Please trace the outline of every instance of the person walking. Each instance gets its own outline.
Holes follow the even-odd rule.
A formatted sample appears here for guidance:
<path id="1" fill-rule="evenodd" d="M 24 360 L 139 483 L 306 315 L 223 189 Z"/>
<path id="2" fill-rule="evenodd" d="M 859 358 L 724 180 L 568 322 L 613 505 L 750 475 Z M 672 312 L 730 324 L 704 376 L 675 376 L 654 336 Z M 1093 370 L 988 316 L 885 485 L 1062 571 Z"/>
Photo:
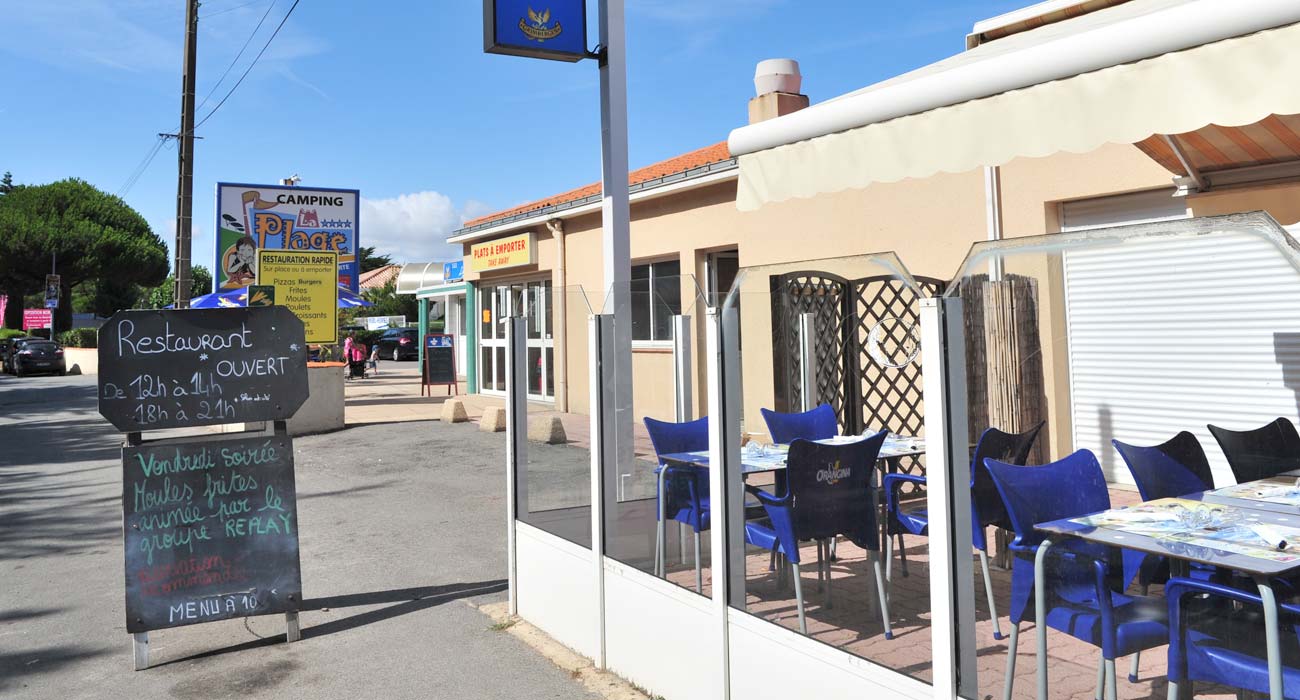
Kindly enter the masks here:
<path id="1" fill-rule="evenodd" d="M 379 350 L 377 344 L 371 349 L 368 365 L 370 369 L 374 371 L 375 375 L 378 375 Z"/>

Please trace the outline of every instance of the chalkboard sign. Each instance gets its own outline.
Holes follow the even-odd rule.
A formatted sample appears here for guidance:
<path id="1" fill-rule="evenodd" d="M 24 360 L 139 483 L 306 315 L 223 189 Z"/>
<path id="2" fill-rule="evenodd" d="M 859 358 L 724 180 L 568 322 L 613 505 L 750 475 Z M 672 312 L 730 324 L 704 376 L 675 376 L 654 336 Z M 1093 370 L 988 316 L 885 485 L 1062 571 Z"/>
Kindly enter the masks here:
<path id="1" fill-rule="evenodd" d="M 274 307 L 180 310 L 135 310 L 118 312 L 101 327 L 98 338 L 99 376 L 99 412 L 119 430 L 129 432 L 182 427 L 287 419 L 308 399 L 307 354 L 303 324 L 287 307 Z"/>
<path id="2" fill-rule="evenodd" d="M 455 357 L 454 336 L 447 334 L 427 334 L 425 345 L 425 384 L 456 384 L 457 380 Z"/>
<path id="3" fill-rule="evenodd" d="M 210 437 L 163 440 L 123 448 L 123 500 L 127 630 L 132 633 L 231 618 L 300 610 L 301 584 L 292 443 L 288 436 L 267 436 L 224 440 Z"/>

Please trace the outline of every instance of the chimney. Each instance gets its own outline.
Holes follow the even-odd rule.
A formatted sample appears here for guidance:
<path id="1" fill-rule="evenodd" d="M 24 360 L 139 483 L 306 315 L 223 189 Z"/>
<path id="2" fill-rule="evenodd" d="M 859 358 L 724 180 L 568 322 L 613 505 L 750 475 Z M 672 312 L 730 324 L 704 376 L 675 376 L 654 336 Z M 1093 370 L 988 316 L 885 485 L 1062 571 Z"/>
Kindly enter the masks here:
<path id="1" fill-rule="evenodd" d="M 756 67 L 754 81 L 757 96 L 748 102 L 749 124 L 753 124 L 788 114 L 809 106 L 809 97 L 800 93 L 802 79 L 797 61 L 790 59 L 767 59 L 759 62 Z"/>

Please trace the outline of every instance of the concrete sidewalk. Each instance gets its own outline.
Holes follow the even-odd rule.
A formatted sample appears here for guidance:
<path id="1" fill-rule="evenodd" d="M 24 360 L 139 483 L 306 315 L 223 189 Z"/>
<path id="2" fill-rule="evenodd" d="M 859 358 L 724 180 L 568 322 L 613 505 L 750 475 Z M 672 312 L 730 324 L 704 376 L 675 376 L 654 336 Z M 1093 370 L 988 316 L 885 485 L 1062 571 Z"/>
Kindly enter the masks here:
<path id="1" fill-rule="evenodd" d="M 558 667 L 466 602 L 482 605 L 505 599 L 504 500 L 501 479 L 502 436 L 482 433 L 472 425 L 445 425 L 436 421 L 369 425 L 294 439 L 303 590 L 302 641 L 285 644 L 283 616 L 259 616 L 151 632 L 151 669 L 132 672 L 130 636 L 126 633 L 123 603 L 121 436 L 95 412 L 95 376 L 0 378 L 0 594 L 0 697 L 41 699 L 254 698 L 523 700 L 596 699 L 588 671 Z"/>
<path id="2" fill-rule="evenodd" d="M 348 427 L 385 423 L 439 420 L 443 403 L 449 398 L 461 398 L 471 421 L 476 423 L 488 406 L 505 406 L 505 397 L 468 393 L 465 381 L 459 384 L 460 395 L 448 395 L 448 387 L 441 385 L 429 387 L 430 395 L 421 396 L 420 374 L 417 362 L 380 362 L 379 373 L 360 380 L 346 380 L 345 385 L 345 422 Z M 530 418 L 558 417 L 563 425 L 569 443 L 580 448 L 590 448 L 590 416 L 556 411 L 553 405 L 545 402 L 528 402 Z M 651 456 L 654 452 L 643 426 L 637 423 L 634 434 L 637 456 Z"/>

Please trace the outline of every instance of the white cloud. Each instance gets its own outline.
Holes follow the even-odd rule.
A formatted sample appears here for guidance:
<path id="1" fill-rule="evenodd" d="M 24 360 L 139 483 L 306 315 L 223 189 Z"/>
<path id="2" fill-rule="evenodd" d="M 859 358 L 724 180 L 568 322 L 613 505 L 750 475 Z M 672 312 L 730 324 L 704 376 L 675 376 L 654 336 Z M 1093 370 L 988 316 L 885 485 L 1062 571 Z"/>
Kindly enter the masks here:
<path id="1" fill-rule="evenodd" d="M 361 246 L 375 246 L 378 254 L 390 254 L 395 263 L 447 260 L 461 256 L 461 247 L 446 244 L 445 239 L 464 221 L 467 212 L 490 209 L 472 200 L 459 210 L 448 196 L 435 191 L 421 191 L 384 199 L 362 198 L 360 220 Z"/>

